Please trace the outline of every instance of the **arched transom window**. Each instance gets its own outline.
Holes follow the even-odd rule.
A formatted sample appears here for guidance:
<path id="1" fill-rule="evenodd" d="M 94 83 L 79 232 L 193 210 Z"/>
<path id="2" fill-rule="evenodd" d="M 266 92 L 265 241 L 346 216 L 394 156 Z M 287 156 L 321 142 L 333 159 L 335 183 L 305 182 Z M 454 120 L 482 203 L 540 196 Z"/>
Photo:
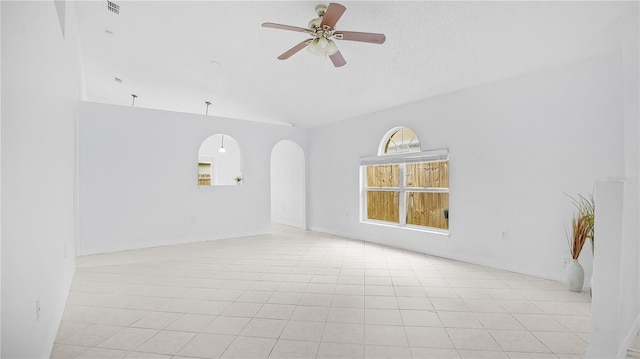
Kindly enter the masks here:
<path id="1" fill-rule="evenodd" d="M 421 150 L 420 142 L 414 131 L 406 127 L 399 127 L 388 132 L 386 140 L 383 142 L 383 146 L 379 154 L 393 154 L 409 152 L 420 152 Z"/>

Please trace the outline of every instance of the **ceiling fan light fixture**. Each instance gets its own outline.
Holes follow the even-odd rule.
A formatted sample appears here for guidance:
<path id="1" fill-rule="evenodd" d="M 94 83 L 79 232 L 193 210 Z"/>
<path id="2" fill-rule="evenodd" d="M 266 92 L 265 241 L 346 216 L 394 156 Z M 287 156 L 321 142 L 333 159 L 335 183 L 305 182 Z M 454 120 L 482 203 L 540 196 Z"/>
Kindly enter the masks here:
<path id="1" fill-rule="evenodd" d="M 307 47 L 308 51 L 315 55 L 322 56 L 324 55 L 323 49 L 320 46 L 318 42 L 319 40 L 317 39 L 312 40 Z"/>
<path id="2" fill-rule="evenodd" d="M 317 44 L 324 50 L 327 46 L 329 42 L 325 37 L 320 37 L 318 40 Z"/>
<path id="3" fill-rule="evenodd" d="M 326 48 L 327 51 L 327 55 L 332 55 L 339 51 L 334 41 L 329 39 Z"/>
<path id="4" fill-rule="evenodd" d="M 308 46 L 308 50 L 312 53 L 319 56 L 332 55 L 336 53 L 338 49 L 334 41 L 330 39 L 324 37 L 320 37 L 313 40 Z"/>

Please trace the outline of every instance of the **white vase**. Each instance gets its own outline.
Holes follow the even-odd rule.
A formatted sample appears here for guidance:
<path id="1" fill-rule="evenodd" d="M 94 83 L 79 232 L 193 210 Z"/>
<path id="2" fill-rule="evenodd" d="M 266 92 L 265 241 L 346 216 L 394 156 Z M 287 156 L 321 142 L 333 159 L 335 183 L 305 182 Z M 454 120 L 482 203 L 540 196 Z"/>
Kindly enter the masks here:
<path id="1" fill-rule="evenodd" d="M 582 266 L 577 259 L 572 259 L 567 266 L 566 271 L 566 281 L 568 289 L 574 292 L 581 292 L 584 284 L 584 270 Z"/>

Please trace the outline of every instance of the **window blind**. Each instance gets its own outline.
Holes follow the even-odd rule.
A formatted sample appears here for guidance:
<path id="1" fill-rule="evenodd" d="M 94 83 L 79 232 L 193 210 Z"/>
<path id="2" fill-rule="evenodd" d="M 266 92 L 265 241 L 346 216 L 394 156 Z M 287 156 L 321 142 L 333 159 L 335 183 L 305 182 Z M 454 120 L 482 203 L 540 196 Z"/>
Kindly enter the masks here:
<path id="1" fill-rule="evenodd" d="M 410 152 L 401 154 L 385 155 L 360 158 L 360 165 L 372 165 L 404 163 L 409 163 L 428 162 L 448 160 L 449 158 L 449 149 L 437 149 L 439 150 L 434 150 L 419 152 Z"/>

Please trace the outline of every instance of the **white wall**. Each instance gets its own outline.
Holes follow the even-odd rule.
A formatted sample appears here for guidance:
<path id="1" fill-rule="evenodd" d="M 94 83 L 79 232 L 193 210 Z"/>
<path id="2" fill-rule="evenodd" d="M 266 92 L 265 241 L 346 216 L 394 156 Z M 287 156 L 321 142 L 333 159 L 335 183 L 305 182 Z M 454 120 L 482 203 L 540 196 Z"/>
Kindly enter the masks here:
<path id="1" fill-rule="evenodd" d="M 626 358 L 626 350 L 632 343 L 640 329 L 640 229 L 639 165 L 639 112 L 640 106 L 639 73 L 640 61 L 639 56 L 640 28 L 638 11 L 639 5 L 635 3 L 635 13 L 631 12 L 617 21 L 610 29 L 611 37 L 619 42 L 622 49 L 622 86 L 624 94 L 623 116 L 624 120 L 624 153 L 625 165 L 624 176 L 612 178 L 598 183 L 596 194 L 596 246 L 594 269 L 594 291 L 592 303 L 591 338 L 588 354 L 589 358 Z"/>
<path id="2" fill-rule="evenodd" d="M 309 136 L 309 210 L 310 228 L 428 253 L 550 278 L 562 279 L 565 275 L 561 260 L 569 255 L 565 233 L 573 211 L 570 201 L 562 192 L 590 194 L 596 179 L 622 175 L 624 170 L 622 101 L 620 53 L 612 53 L 467 89 L 312 130 Z M 380 140 L 389 129 L 401 125 L 411 127 L 420 138 L 423 150 L 450 148 L 450 237 L 358 223 L 359 189 L 359 157 L 375 155 Z M 580 255 L 588 277 L 592 269 L 589 250 Z M 502 231 L 508 231 L 508 240 L 501 239 Z"/>
<path id="3" fill-rule="evenodd" d="M 82 102 L 79 107 L 80 129 L 80 253 L 85 254 L 214 239 L 270 233 L 270 155 L 272 147 L 281 139 L 290 139 L 306 147 L 306 131 L 299 128 L 231 119 Z M 217 133 L 224 133 L 236 138 L 242 149 L 243 172 L 246 182 L 241 186 L 197 186 L 197 158 L 200 145 L 207 137 Z"/>
<path id="4" fill-rule="evenodd" d="M 271 218 L 273 222 L 301 228 L 305 228 L 305 162 L 304 153 L 298 144 L 293 141 L 285 140 L 276 144 L 272 151 L 271 158 Z"/>
<path id="5" fill-rule="evenodd" d="M 2 244 L 2 219 L 1 204 L 0 206 L 0 355 L 1 357 L 2 349 L 1 341 L 2 335 L 2 318 L 1 314 L 2 302 L 1 296 L 2 280 L 1 282 L 2 274 L 1 270 L 2 266 L 2 250 L 1 252 Z M 2 115 L 1 117 L 2 109 L 2 91 L 0 86 L 0 158 L 2 158 L 2 150 L 1 152 L 2 144 L 1 137 L 2 121 Z M 2 36 L 2 6 L 0 6 L 0 40 Z M 0 163 L 0 190 L 2 187 L 2 167 Z M 0 70 L 2 67 L 2 46 L 0 46 Z M 2 71 L 0 71 L 0 84 L 2 83 Z M 0 203 L 2 203 L 2 199 L 1 190 L 0 191 Z"/>
<path id="6" fill-rule="evenodd" d="M 597 241 L 594 262 L 593 291 L 591 323 L 591 336 L 586 358 L 627 358 L 627 348 L 631 346 L 640 328 L 640 301 L 638 295 L 638 224 L 637 220 L 638 208 L 638 182 L 621 179 L 614 179 L 606 181 L 598 181 L 596 185 L 596 214 L 595 237 Z"/>
<path id="7" fill-rule="evenodd" d="M 621 298 L 622 311 L 620 315 L 624 318 L 621 322 L 621 346 L 623 351 L 631 345 L 640 328 L 640 202 L 640 191 L 639 186 L 640 168 L 639 164 L 640 154 L 640 4 L 635 3 L 635 13 L 631 13 L 620 20 L 620 38 L 622 39 L 623 59 L 622 63 L 623 69 L 625 139 L 625 176 L 626 184 L 625 188 L 622 244 L 623 248 L 620 264 L 623 289 L 620 294 Z"/>
<path id="8" fill-rule="evenodd" d="M 49 358 L 74 271 L 75 225 L 73 210 L 74 200 L 75 139 L 74 124 L 80 85 L 77 33 L 73 3 L 66 3 L 64 38 L 53 2 L 4 2 L 0 2 L 2 21 L 2 108 L 1 155 L 2 215 L 1 222 L 2 238 L 1 285 L 2 324 L 1 357 L 6 358 Z M 39 299 L 41 307 L 40 318 L 36 317 L 36 303 Z"/>

